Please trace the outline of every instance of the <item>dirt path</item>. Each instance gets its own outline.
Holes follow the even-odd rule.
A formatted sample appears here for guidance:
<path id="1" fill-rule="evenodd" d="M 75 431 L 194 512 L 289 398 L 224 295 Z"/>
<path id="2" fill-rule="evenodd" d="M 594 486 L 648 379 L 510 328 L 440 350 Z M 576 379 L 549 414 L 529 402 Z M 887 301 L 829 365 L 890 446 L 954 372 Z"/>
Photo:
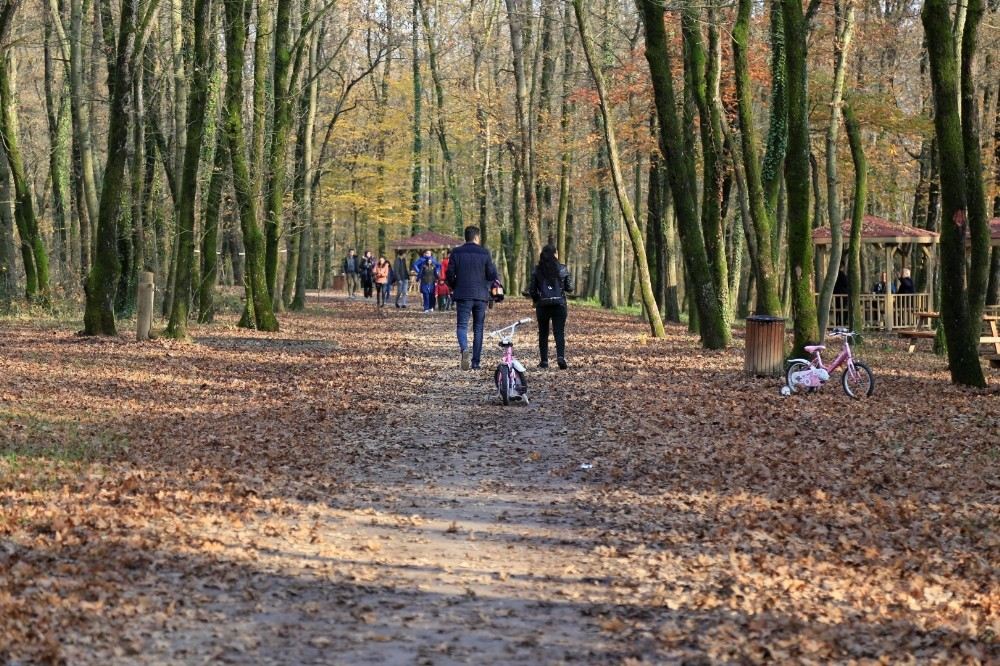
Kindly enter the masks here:
<path id="1" fill-rule="evenodd" d="M 488 347 L 481 372 L 459 372 L 452 315 L 394 311 L 377 318 L 372 307 L 324 295 L 306 313 L 284 316 L 278 336 L 237 330 L 233 315 L 195 331 L 197 344 L 79 339 L 65 326 L 7 325 L 0 342 L 0 663 L 86 664 L 369 664 L 702 663 L 930 661 L 984 663 L 1000 658 L 999 542 L 1000 464 L 994 437 L 1000 424 L 1000 393 L 960 391 L 933 362 L 873 344 L 865 350 L 884 391 L 874 402 L 850 403 L 835 389 L 783 402 L 772 380 L 748 380 L 740 374 L 740 349 L 705 353 L 682 327 L 671 327 L 666 342 L 650 342 L 640 321 L 576 307 L 570 320 L 570 371 L 537 371 L 532 328 L 519 337 L 519 354 L 529 368 L 531 405 L 500 406 L 489 383 L 497 351 Z M 516 300 L 490 313 L 494 328 L 531 313 Z M 904 403 L 898 395 L 935 395 L 937 400 Z"/>

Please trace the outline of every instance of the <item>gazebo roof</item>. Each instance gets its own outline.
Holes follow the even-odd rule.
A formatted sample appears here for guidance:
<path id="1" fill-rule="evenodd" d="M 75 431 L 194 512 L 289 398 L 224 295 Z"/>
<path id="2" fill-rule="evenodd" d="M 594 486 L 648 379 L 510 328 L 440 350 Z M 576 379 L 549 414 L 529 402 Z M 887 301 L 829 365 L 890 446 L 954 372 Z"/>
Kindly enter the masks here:
<path id="1" fill-rule="evenodd" d="M 913 243 L 929 245 L 937 242 L 939 234 L 932 231 L 896 223 L 881 217 L 865 215 L 862 222 L 861 239 L 862 243 L 881 244 L 892 244 Z M 816 245 L 827 245 L 831 243 L 831 228 L 823 226 L 813 230 L 813 240 Z M 852 226 L 851 220 L 845 220 L 842 225 L 845 244 L 850 235 Z"/>
<path id="2" fill-rule="evenodd" d="M 458 237 L 441 234 L 429 231 L 424 231 L 405 239 L 401 239 L 391 243 L 391 247 L 398 249 L 429 249 L 452 248 L 462 244 L 466 241 Z"/>

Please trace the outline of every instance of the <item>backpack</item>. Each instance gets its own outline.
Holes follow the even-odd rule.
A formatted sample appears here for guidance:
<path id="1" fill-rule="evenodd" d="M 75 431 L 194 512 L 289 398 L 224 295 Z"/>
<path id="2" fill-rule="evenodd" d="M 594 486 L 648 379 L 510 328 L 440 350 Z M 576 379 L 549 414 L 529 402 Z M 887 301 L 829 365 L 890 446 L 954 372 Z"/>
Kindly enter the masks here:
<path id="1" fill-rule="evenodd" d="M 539 294 L 538 305 L 562 305 L 565 301 L 562 283 L 563 281 L 561 275 L 555 279 L 539 274 Z"/>

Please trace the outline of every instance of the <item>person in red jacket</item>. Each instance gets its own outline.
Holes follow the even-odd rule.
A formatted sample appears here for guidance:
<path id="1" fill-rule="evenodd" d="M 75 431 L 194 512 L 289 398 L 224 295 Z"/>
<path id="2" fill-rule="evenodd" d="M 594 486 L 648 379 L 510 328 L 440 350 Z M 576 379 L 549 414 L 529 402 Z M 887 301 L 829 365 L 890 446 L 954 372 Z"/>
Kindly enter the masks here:
<path id="1" fill-rule="evenodd" d="M 435 292 L 437 299 L 437 307 L 438 311 L 451 310 L 451 291 L 444 279 L 439 279 L 435 288 Z"/>

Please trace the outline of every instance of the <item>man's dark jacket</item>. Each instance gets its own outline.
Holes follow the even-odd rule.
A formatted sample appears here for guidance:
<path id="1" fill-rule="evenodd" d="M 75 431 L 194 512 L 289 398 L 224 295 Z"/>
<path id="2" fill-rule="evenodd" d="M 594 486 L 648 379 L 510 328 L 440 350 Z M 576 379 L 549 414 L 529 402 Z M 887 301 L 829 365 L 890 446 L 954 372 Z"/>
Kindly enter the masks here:
<path id="1" fill-rule="evenodd" d="M 497 272 L 489 251 L 476 243 L 468 242 L 452 251 L 447 269 L 446 282 L 452 290 L 452 297 L 455 301 L 466 300 L 490 301 L 490 291 L 493 281 L 497 279 Z"/>

